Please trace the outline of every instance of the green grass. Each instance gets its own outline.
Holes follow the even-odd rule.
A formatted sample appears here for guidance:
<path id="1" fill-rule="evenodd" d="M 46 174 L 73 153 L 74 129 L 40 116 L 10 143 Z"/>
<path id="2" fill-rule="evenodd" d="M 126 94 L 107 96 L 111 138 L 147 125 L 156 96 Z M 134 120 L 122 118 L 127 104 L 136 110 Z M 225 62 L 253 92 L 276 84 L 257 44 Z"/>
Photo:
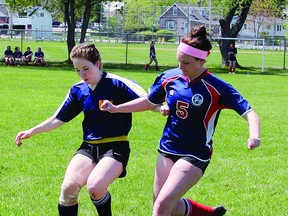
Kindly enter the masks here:
<path id="1" fill-rule="evenodd" d="M 98 42 L 94 42 L 101 54 L 104 63 L 108 62 L 113 63 L 129 64 L 138 65 L 139 68 L 143 68 L 143 65 L 149 61 L 149 43 L 143 44 L 130 44 L 126 47 L 126 44 L 113 42 L 109 43 Z M 67 46 L 66 42 L 33 41 L 25 40 L 20 41 L 20 39 L 1 39 L 0 46 L 3 50 L 0 56 L 3 56 L 4 51 L 9 44 L 13 50 L 15 46 L 22 47 L 22 52 L 26 51 L 26 47 L 30 46 L 34 53 L 40 45 L 45 54 L 45 58 L 50 66 L 60 62 L 61 64 L 68 59 Z M 169 67 L 177 65 L 176 56 L 177 44 L 156 44 L 156 52 L 160 67 Z M 238 49 L 238 53 L 237 58 L 240 65 L 247 68 L 254 67 L 261 73 L 262 57 L 262 50 Z M 287 67 L 287 64 L 284 64 L 284 59 L 286 60 L 286 56 L 284 57 L 284 51 L 274 50 L 266 50 L 264 57 L 265 72 L 270 71 L 271 68 L 280 68 Z M 216 67 L 221 66 L 221 55 L 218 47 L 213 47 L 211 54 L 208 58 L 206 65 Z M 127 48 L 127 56 L 126 54 L 126 50 Z"/>
<path id="2" fill-rule="evenodd" d="M 248 134 L 247 123 L 233 111 L 225 110 L 221 114 L 214 138 L 214 154 L 211 162 L 202 180 L 185 195 L 202 203 L 213 206 L 219 204 L 224 204 L 228 208 L 227 216 L 286 216 L 288 211 L 287 201 L 288 193 L 287 186 L 288 178 L 287 157 L 288 153 L 287 142 L 288 133 L 287 120 L 288 113 L 287 106 L 288 102 L 287 91 L 288 75 L 285 70 L 271 69 L 263 74 L 259 73 L 259 68 L 252 68 L 239 70 L 237 75 L 229 75 L 226 68 L 212 66 L 208 68 L 221 78 L 235 86 L 249 101 L 261 118 L 261 147 L 252 151 L 246 149 Z M 60 67 L 51 66 L 47 68 L 23 67 L 10 67 L 0 66 L 0 118 L 0 154 L 1 158 L 0 169 L 0 216 L 37 216 L 58 215 L 57 206 L 60 187 L 67 166 L 71 158 L 81 143 L 82 133 L 81 128 L 82 114 L 67 124 L 52 132 L 37 135 L 25 141 L 22 147 L 18 148 L 14 142 L 14 138 L 18 131 L 26 129 L 39 123 L 54 113 L 65 97 L 68 90 L 79 78 L 72 67 Z M 132 151 L 126 178 L 115 181 L 109 189 L 112 195 L 113 211 L 115 216 L 151 216 L 154 166 L 157 154 L 157 144 L 166 118 L 157 113 L 147 112 L 133 114 L 133 127 L 129 136 Z M 151 85 L 158 73 L 152 70 L 143 71 L 140 64 L 117 64 L 106 61 L 103 68 L 113 73 L 138 81 L 146 90 Z M 86 188 L 82 188 L 79 198 L 79 216 L 95 215 L 96 212 L 87 194 Z M 112 49 L 101 47 L 108 60 Z M 160 69 L 172 67 L 168 65 Z M 122 54 L 118 54 L 120 59 Z"/>

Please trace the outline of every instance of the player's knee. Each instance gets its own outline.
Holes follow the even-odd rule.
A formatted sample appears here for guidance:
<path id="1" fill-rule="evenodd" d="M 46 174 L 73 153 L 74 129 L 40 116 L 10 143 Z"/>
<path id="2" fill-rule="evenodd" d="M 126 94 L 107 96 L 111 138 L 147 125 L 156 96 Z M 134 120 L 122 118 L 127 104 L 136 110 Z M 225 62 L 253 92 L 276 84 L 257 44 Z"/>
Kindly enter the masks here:
<path id="1" fill-rule="evenodd" d="M 62 183 L 60 196 L 59 201 L 60 204 L 64 206 L 66 206 L 75 205 L 77 202 L 78 194 L 81 188 L 81 186 L 76 182 L 75 182 L 68 180 L 64 180 L 64 182 Z"/>
<path id="2" fill-rule="evenodd" d="M 89 181 L 89 179 L 88 178 L 87 185 L 87 189 L 90 196 L 91 197 L 94 199 L 100 199 L 107 190 L 108 184 L 107 186 L 107 182 L 103 179 L 104 180 L 100 180 L 96 182 L 92 180 L 93 181 Z"/>

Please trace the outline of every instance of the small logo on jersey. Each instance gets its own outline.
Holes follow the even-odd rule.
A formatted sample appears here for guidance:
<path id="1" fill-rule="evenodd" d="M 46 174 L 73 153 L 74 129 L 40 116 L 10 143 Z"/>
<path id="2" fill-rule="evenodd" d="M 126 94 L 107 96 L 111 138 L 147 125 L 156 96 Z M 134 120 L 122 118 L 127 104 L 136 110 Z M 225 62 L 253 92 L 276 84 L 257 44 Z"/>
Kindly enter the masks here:
<path id="1" fill-rule="evenodd" d="M 174 90 L 170 90 L 169 93 L 170 96 L 173 96 L 174 94 Z"/>
<path id="2" fill-rule="evenodd" d="M 195 94 L 192 98 L 192 104 L 195 106 L 201 106 L 201 105 L 203 102 L 203 96 L 200 94 Z"/>
<path id="3" fill-rule="evenodd" d="M 99 110 L 102 104 L 103 104 L 104 100 L 99 100 L 98 104 L 99 106 Z M 113 101 L 109 101 L 112 103 L 113 105 Z"/>

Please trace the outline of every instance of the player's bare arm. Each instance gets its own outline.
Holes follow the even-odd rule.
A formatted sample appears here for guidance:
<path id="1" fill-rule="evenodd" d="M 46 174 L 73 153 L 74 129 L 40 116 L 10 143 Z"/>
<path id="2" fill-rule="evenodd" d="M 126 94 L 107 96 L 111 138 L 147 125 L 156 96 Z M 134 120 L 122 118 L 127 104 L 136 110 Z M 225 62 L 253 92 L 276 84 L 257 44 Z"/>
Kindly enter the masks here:
<path id="1" fill-rule="evenodd" d="M 255 111 L 251 110 L 250 112 L 246 113 L 243 117 L 247 120 L 249 127 L 249 131 L 250 135 L 248 141 L 248 148 L 252 150 L 253 149 L 259 146 L 260 146 L 260 119 L 258 115 L 257 115 Z"/>
<path id="2" fill-rule="evenodd" d="M 34 127 L 29 129 L 25 131 L 20 131 L 16 136 L 15 141 L 18 146 L 21 146 L 22 144 L 21 140 L 30 138 L 32 136 L 36 134 L 47 132 L 55 129 L 59 127 L 64 124 L 64 122 L 59 120 L 54 116 L 51 116 L 51 117 L 39 124 Z"/>
<path id="3" fill-rule="evenodd" d="M 154 110 L 157 105 L 150 103 L 146 97 L 143 97 L 136 99 L 123 104 L 115 105 L 113 104 L 109 101 L 105 100 L 102 104 L 100 108 L 100 110 L 105 111 L 107 111 L 111 113 L 122 113 L 139 112 L 149 110 Z"/>

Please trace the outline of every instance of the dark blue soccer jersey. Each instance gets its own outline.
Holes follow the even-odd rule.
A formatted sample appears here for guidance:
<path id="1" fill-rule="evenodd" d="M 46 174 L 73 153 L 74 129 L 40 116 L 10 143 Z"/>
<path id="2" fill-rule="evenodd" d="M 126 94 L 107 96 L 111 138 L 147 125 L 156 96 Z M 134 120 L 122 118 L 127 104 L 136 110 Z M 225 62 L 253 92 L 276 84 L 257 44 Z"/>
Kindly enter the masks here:
<path id="1" fill-rule="evenodd" d="M 4 55 L 7 56 L 13 56 L 13 51 L 11 50 L 5 50 Z"/>
<path id="2" fill-rule="evenodd" d="M 248 112 L 251 108 L 247 100 L 244 99 L 235 88 L 215 76 L 206 70 L 201 76 L 191 82 L 185 77 L 180 69 L 176 68 L 165 72 L 159 75 L 156 79 L 154 83 L 150 88 L 150 92 L 147 99 L 154 104 L 159 104 L 166 101 L 169 107 L 170 111 L 162 136 L 159 142 L 159 150 L 166 153 L 183 156 L 192 156 L 202 161 L 209 161 L 212 151 L 212 138 L 217 122 L 221 110 L 226 108 L 235 110 L 239 115 L 243 115 Z"/>
<path id="3" fill-rule="evenodd" d="M 84 119 L 82 123 L 83 133 L 83 140 L 91 141 L 94 140 L 100 140 L 103 138 L 113 137 L 127 135 L 131 128 L 132 124 L 132 113 L 112 113 L 101 111 L 99 108 L 103 101 L 104 100 L 108 100 L 117 105 L 146 95 L 145 90 L 136 83 L 129 80 L 109 73 L 103 72 L 102 77 L 94 90 L 91 89 L 85 81 L 81 81 L 71 87 L 63 103 L 56 112 L 56 118 L 64 122 L 68 122 L 82 112 L 84 113 Z"/>
<path id="4" fill-rule="evenodd" d="M 36 51 L 34 56 L 37 58 L 45 57 L 44 56 L 44 52 L 40 51 L 39 53 L 37 50 L 37 53 Z"/>

